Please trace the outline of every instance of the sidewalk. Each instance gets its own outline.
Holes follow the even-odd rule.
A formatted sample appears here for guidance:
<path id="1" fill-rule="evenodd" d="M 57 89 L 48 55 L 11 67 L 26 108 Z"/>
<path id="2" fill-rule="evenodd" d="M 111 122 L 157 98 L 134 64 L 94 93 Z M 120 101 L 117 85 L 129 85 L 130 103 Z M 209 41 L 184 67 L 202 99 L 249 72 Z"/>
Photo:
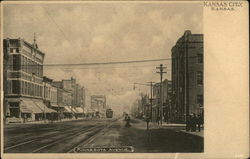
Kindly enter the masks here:
<path id="1" fill-rule="evenodd" d="M 172 123 L 163 123 L 162 126 L 167 127 L 185 127 L 186 125 L 186 124 Z"/>
<path id="2" fill-rule="evenodd" d="M 182 130 L 178 130 L 178 132 L 181 132 L 197 136 L 204 137 L 204 127 L 203 129 L 202 127 L 200 132 L 197 130 L 196 132 L 186 131 L 186 124 L 174 123 L 162 123 L 162 125 L 157 125 L 159 124 L 152 122 L 154 123 L 150 122 L 151 127 L 151 129 L 153 125 L 153 128 L 166 128 L 177 127 L 181 129 Z"/>
<path id="3" fill-rule="evenodd" d="M 66 119 L 56 120 L 52 122 L 52 121 L 47 120 L 43 121 L 45 120 L 35 121 L 28 121 L 24 123 L 23 122 L 17 123 L 18 122 L 14 123 L 16 122 L 10 123 L 5 123 L 5 125 L 12 125 L 27 124 L 45 124 L 54 123 L 65 122 L 69 121 L 84 120 L 89 120 L 87 119 L 91 120 L 91 118 L 80 118 L 76 119 Z"/>
<path id="4" fill-rule="evenodd" d="M 183 130 L 180 131 L 182 132 L 193 135 L 197 136 L 204 137 L 204 131 L 202 128 L 200 132 L 198 130 L 195 132 L 194 132 Z"/>

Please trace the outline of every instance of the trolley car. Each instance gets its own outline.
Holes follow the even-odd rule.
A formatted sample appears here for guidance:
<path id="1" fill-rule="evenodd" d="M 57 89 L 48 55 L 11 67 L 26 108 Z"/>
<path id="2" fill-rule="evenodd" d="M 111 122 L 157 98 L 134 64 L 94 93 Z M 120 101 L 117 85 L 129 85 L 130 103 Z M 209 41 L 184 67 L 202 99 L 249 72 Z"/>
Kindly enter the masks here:
<path id="1" fill-rule="evenodd" d="M 109 108 L 109 109 L 106 110 L 106 117 L 108 118 L 112 118 L 113 116 L 113 110 Z"/>

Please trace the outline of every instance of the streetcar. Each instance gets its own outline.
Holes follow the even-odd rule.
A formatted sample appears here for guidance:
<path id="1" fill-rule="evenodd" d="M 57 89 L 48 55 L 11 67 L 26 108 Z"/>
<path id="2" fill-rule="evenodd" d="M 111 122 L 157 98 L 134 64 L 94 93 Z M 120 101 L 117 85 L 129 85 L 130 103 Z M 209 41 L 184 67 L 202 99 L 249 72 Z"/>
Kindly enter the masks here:
<path id="1" fill-rule="evenodd" d="M 109 109 L 106 110 L 106 118 L 112 118 L 113 116 L 113 110 L 109 108 Z"/>

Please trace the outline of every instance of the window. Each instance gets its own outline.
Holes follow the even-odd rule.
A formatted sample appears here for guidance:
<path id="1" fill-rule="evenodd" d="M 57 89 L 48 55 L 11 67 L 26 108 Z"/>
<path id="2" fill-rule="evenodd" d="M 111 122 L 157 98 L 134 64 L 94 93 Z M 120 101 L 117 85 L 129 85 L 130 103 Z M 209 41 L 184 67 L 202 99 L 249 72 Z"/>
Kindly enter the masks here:
<path id="1" fill-rule="evenodd" d="M 197 95 L 197 104 L 201 106 L 203 106 L 203 95 Z"/>
<path id="2" fill-rule="evenodd" d="M 202 85 L 203 83 L 203 75 L 201 71 L 198 71 L 197 74 L 197 84 L 198 84 Z"/>
<path id="3" fill-rule="evenodd" d="M 11 92 L 12 88 L 12 81 L 11 80 L 7 80 L 7 93 L 9 94 L 13 93 Z"/>
<path id="4" fill-rule="evenodd" d="M 27 95 L 28 94 L 27 90 L 28 90 L 27 86 L 27 82 L 24 82 L 24 94 Z"/>
<path id="5" fill-rule="evenodd" d="M 197 62 L 199 63 L 203 63 L 203 54 L 197 54 Z"/>
<path id="6" fill-rule="evenodd" d="M 20 70 L 20 56 L 18 55 L 13 55 L 13 70 Z"/>
<path id="7" fill-rule="evenodd" d="M 21 94 L 25 94 L 25 88 L 24 81 L 21 81 Z"/>
<path id="8" fill-rule="evenodd" d="M 16 80 L 12 80 L 12 92 L 13 94 L 17 94 L 20 93 L 20 81 Z"/>

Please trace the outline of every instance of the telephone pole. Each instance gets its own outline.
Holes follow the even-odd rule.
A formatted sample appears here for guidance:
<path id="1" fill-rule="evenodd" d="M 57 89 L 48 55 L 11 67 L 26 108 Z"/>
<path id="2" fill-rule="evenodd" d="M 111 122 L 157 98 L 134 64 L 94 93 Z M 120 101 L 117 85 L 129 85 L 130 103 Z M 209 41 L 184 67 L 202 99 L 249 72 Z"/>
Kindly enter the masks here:
<path id="1" fill-rule="evenodd" d="M 162 124 L 163 110 L 163 90 L 162 86 L 163 74 L 168 72 L 164 72 L 164 68 L 165 69 L 168 67 L 163 67 L 163 64 L 159 64 L 161 65 L 160 66 L 155 68 L 160 70 L 158 71 L 160 72 L 156 72 L 160 74 L 160 116 L 161 126 Z"/>
<path id="2" fill-rule="evenodd" d="M 152 98 L 153 94 L 153 84 L 156 82 L 151 82 L 153 81 L 149 82 L 146 82 L 150 84 L 139 83 L 134 83 L 134 85 L 133 89 L 135 90 L 136 87 L 135 86 L 136 84 L 139 85 L 150 86 L 150 115 L 151 123 L 153 120 L 152 119 L 153 113 L 152 108 L 153 102 L 152 104 L 153 100 L 153 96 Z"/>
<path id="3" fill-rule="evenodd" d="M 150 81 L 152 82 L 147 82 L 150 83 L 150 116 L 151 122 L 153 122 L 152 115 L 153 117 L 153 113 L 152 109 L 153 103 L 152 104 L 153 100 L 152 94 L 153 90 L 153 83 L 155 82 Z"/>

